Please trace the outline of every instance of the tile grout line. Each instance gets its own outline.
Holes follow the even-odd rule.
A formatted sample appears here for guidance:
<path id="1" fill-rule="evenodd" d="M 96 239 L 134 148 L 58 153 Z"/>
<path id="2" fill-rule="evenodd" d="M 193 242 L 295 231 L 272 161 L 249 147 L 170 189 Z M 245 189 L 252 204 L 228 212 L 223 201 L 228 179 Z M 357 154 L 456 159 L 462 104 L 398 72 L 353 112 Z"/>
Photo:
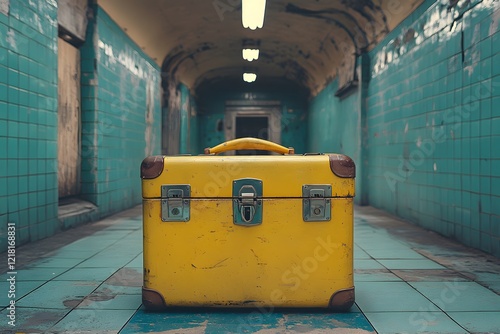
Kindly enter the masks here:
<path id="1" fill-rule="evenodd" d="M 24 296 L 20 298 L 17 302 L 29 296 L 29 295 L 48 283 L 56 280 L 54 279 L 66 273 L 71 270 L 75 269 L 78 265 L 91 258 L 103 252 L 107 249 L 114 245 L 121 240 L 125 238 L 131 234 L 137 232 L 134 230 L 125 235 L 121 238 L 116 240 L 106 247 L 100 251 L 96 253 L 91 256 L 84 259 L 66 270 L 46 281 L 41 285 Z M 62 321 L 82 303 L 87 297 L 93 293 L 100 287 L 104 284 L 104 282 L 125 266 L 122 266 L 112 273 L 112 274 L 102 281 L 95 281 L 100 283 L 94 289 L 77 304 L 73 307 L 69 309 L 49 308 L 43 308 L 37 307 L 37 309 L 46 309 L 69 310 L 64 315 L 64 316 L 57 321 L 51 328 L 55 327 L 58 324 Z M 95 234 L 92 234 L 86 237 L 92 238 Z M 138 255 L 136 255 L 131 261 L 127 262 L 127 264 L 134 260 Z M 35 263 L 41 259 L 40 258 L 29 264 Z M 99 230 L 104 231 L 112 226 Z M 7 308 L 2 308 L 1 312 L 2 311 Z M 129 319 L 127 322 L 131 320 Z"/>

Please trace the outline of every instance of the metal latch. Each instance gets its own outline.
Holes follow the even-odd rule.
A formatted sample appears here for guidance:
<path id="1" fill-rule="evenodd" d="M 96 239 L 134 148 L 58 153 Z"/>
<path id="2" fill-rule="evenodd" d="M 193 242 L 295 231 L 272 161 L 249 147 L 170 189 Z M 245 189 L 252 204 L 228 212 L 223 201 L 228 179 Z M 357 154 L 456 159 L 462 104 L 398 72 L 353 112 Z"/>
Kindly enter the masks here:
<path id="1" fill-rule="evenodd" d="M 324 221 L 329 221 L 331 218 L 331 196 L 332 192 L 331 185 L 303 185 L 302 189 L 303 205 L 303 220 L 307 222 Z"/>
<path id="2" fill-rule="evenodd" d="M 161 185 L 161 213 L 162 221 L 169 222 L 185 222 L 190 220 L 190 185 Z"/>
<path id="3" fill-rule="evenodd" d="M 257 225 L 262 223 L 262 181 L 257 179 L 247 178 L 245 179 L 233 180 L 233 220 L 234 224 L 239 225 L 250 226 Z"/>

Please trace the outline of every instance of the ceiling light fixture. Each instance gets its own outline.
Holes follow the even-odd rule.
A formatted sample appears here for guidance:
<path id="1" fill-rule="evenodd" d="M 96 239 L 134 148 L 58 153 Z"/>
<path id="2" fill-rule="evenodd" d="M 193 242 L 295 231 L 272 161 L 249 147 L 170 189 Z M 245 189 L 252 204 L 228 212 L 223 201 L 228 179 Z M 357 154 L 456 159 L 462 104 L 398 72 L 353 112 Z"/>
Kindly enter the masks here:
<path id="1" fill-rule="evenodd" d="M 251 61 L 256 60 L 259 58 L 259 49 L 243 49 L 242 51 L 242 55 L 243 59 L 244 59 L 251 62 Z"/>
<path id="2" fill-rule="evenodd" d="M 243 76 L 243 80 L 246 82 L 251 83 L 255 81 L 257 76 L 255 73 L 244 73 Z"/>
<path id="3" fill-rule="evenodd" d="M 244 28 L 248 28 L 252 30 L 263 27 L 264 18 L 265 14 L 266 0 L 242 0 L 242 24 Z"/>

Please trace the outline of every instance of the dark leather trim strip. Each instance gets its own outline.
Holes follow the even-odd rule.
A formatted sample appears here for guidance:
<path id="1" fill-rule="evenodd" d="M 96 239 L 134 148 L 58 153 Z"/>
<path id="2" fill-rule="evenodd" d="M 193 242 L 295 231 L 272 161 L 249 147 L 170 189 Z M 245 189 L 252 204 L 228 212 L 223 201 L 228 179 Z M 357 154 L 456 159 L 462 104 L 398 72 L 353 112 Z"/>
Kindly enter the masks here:
<path id="1" fill-rule="evenodd" d="M 142 291 L 142 302 L 145 308 L 149 311 L 155 311 L 162 310 L 166 308 L 166 304 L 164 299 L 160 292 L 157 291 L 152 289 L 144 288 L 143 286 Z"/>
<path id="2" fill-rule="evenodd" d="M 153 179 L 159 176 L 163 172 L 164 164 L 164 160 L 163 156 L 150 156 L 146 158 L 142 161 L 141 168 L 141 178 L 146 179 Z"/>
<path id="3" fill-rule="evenodd" d="M 339 154 L 329 154 L 330 167 L 333 173 L 339 177 L 344 178 L 355 178 L 356 172 L 355 164 L 353 160 L 349 157 L 345 155 Z"/>
<path id="4" fill-rule="evenodd" d="M 355 299 L 355 294 L 354 287 L 350 288 L 337 291 L 331 296 L 328 308 L 334 311 L 345 312 L 351 308 L 354 303 Z"/>

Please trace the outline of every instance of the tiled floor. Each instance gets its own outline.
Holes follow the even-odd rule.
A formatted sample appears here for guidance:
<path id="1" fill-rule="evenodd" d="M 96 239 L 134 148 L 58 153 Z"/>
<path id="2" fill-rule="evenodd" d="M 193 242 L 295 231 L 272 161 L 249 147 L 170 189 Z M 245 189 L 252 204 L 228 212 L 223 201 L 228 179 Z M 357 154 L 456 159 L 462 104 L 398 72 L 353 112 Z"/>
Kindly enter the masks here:
<path id="1" fill-rule="evenodd" d="M 0 278 L 0 332 L 101 333 L 130 333 L 153 332 L 176 333 L 364 333 L 500 333 L 500 260 L 463 246 L 368 207 L 356 208 L 355 219 L 355 262 L 356 304 L 349 313 L 331 313 L 320 310 L 210 310 L 204 309 L 180 310 L 162 313 L 146 313 L 141 306 L 142 264 L 142 241 L 141 208 L 137 207 L 99 222 L 72 229 L 48 239 L 18 248 L 17 256 L 15 328 L 8 325 L 8 277 L 5 272 Z"/>

